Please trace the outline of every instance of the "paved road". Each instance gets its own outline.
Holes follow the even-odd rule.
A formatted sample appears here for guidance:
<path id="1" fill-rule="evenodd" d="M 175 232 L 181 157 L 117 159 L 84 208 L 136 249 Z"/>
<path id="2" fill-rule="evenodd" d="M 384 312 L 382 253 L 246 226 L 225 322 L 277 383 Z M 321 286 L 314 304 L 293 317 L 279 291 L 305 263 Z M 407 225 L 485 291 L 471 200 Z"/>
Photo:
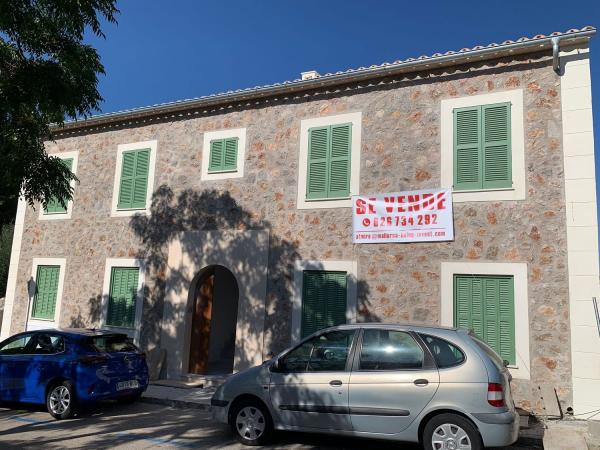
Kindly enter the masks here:
<path id="1" fill-rule="evenodd" d="M 166 449 L 170 450 L 193 449 L 248 449 L 235 441 L 226 428 L 212 422 L 207 412 L 196 410 L 185 410 L 144 403 L 123 406 L 115 403 L 106 403 L 93 410 L 83 412 L 78 418 L 65 421 L 56 421 L 40 407 L 25 409 L 21 406 L 13 409 L 0 408 L 0 450 L 19 449 L 60 450 L 66 449 L 125 450 Z M 414 445 L 341 438 L 336 436 L 311 435 L 298 433 L 280 433 L 275 444 L 269 449 L 309 450 L 313 449 L 342 450 L 364 450 L 376 448 L 380 450 L 418 450 Z M 531 447 L 512 447 L 511 450 L 523 450 Z"/>

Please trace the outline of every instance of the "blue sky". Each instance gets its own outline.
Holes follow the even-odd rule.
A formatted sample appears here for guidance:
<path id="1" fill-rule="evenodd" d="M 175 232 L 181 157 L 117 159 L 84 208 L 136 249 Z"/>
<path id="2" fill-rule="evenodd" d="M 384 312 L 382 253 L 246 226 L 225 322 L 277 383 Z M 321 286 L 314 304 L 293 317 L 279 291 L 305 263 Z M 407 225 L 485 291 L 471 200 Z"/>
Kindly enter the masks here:
<path id="1" fill-rule="evenodd" d="M 600 1 L 596 0 L 542 0 L 430 1 L 412 2 L 384 0 L 304 0 L 300 1 L 264 0 L 231 1 L 227 0 L 172 0 L 166 1 L 122 0 L 117 4 L 121 11 L 117 25 L 105 25 L 106 40 L 88 39 L 100 52 L 107 75 L 101 78 L 99 88 L 104 100 L 101 111 L 108 112 L 298 78 L 300 72 L 313 69 L 323 73 L 468 47 L 591 25 L 600 27 Z M 600 139 L 600 39 L 600 35 L 592 39 L 591 52 L 595 125 L 597 174 L 600 173 L 598 151 Z"/>

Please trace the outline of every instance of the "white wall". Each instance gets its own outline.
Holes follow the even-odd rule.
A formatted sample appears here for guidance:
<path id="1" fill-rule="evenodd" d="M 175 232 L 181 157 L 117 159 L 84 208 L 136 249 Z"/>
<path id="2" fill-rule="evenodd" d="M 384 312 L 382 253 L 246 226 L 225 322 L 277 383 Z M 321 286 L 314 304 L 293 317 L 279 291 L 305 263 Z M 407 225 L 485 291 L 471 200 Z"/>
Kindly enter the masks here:
<path id="1" fill-rule="evenodd" d="M 600 337 L 595 318 L 592 297 L 600 298 L 598 236 L 594 150 L 589 53 L 587 47 L 561 51 L 561 62 L 564 68 L 564 73 L 560 80 L 563 129 L 568 264 L 573 383 L 573 407 L 576 415 L 600 409 Z"/>

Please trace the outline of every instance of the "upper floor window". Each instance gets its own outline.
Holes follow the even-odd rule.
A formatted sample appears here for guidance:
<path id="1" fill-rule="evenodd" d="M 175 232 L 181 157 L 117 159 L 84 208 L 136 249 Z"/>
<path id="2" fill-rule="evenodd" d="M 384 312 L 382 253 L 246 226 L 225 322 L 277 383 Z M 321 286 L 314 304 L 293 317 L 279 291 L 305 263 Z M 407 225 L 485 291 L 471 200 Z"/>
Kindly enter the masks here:
<path id="1" fill-rule="evenodd" d="M 322 208 L 351 207 L 351 196 L 359 194 L 360 143 L 361 137 L 361 122 L 362 114 L 358 112 L 334 116 L 309 119 L 301 121 L 301 127 L 298 193 L 298 209 Z"/>
<path id="2" fill-rule="evenodd" d="M 510 103 L 498 103 L 454 109 L 454 190 L 488 189 L 511 188 L 513 184 L 512 179 Z"/>
<path id="3" fill-rule="evenodd" d="M 229 172 L 237 170 L 237 163 L 238 143 L 239 139 L 236 137 L 234 138 L 230 138 L 214 140 L 210 142 L 210 152 L 208 173 L 222 172 Z"/>
<path id="4" fill-rule="evenodd" d="M 205 181 L 238 178 L 242 178 L 244 174 L 245 146 L 246 146 L 246 128 L 240 128 L 238 129 L 229 129 L 207 132 L 204 133 L 201 175 L 201 180 Z"/>
<path id="5" fill-rule="evenodd" d="M 154 178 L 154 168 L 156 157 L 157 141 L 148 141 L 129 144 L 119 145 L 118 149 L 112 209 L 112 216 L 130 216 L 141 211 L 149 213 L 150 203 Z"/>
<path id="6" fill-rule="evenodd" d="M 351 141 L 352 124 L 348 123 L 339 125 L 311 128 L 309 132 L 308 171 L 306 194 L 306 199 L 343 198 L 348 198 L 350 189 Z"/>
<path id="7" fill-rule="evenodd" d="M 66 201 L 64 207 L 61 203 L 58 198 L 51 198 L 48 202 L 45 208 L 41 208 L 39 219 L 42 220 L 51 220 L 70 219 L 73 205 L 73 201 L 71 200 Z M 61 161 L 74 175 L 77 170 L 78 151 L 74 151 L 72 152 L 64 152 L 52 155 L 61 159 Z"/>
<path id="8" fill-rule="evenodd" d="M 119 186 L 118 209 L 143 209 L 146 205 L 146 197 L 148 186 L 148 177 L 150 154 L 150 149 L 142 149 L 123 152 L 122 157 L 122 165 Z"/>
<path id="9" fill-rule="evenodd" d="M 522 200 L 526 198 L 525 143 L 524 123 L 523 89 L 515 89 L 468 96 L 447 98 L 441 101 L 440 171 L 442 187 L 453 188 L 453 202 L 464 202 Z"/>
<path id="10" fill-rule="evenodd" d="M 44 214 L 67 214 L 67 206 L 62 205 L 58 198 L 52 198 L 47 204 L 45 209 Z M 61 160 L 64 166 L 66 166 L 71 172 L 73 164 L 73 158 L 66 158 Z"/>

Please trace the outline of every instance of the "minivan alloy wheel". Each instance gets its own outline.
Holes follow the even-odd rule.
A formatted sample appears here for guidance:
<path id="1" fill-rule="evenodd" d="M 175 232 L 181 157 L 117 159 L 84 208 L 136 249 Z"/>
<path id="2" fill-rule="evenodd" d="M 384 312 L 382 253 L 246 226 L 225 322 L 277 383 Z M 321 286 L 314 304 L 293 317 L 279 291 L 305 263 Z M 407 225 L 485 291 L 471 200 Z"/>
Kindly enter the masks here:
<path id="1" fill-rule="evenodd" d="M 59 415 L 64 413 L 68 409 L 71 402 L 71 396 L 68 388 L 63 385 L 59 385 L 53 389 L 50 395 L 49 404 L 52 413 Z"/>
<path id="2" fill-rule="evenodd" d="M 236 431 L 244 438 L 250 440 L 256 440 L 263 434 L 266 424 L 265 418 L 262 413 L 258 408 L 252 406 L 248 406 L 241 409 L 238 413 L 236 419 Z"/>
<path id="3" fill-rule="evenodd" d="M 471 450 L 472 446 L 467 432 L 455 424 L 446 423 L 437 427 L 433 433 L 432 438 L 432 446 L 434 450 Z"/>

